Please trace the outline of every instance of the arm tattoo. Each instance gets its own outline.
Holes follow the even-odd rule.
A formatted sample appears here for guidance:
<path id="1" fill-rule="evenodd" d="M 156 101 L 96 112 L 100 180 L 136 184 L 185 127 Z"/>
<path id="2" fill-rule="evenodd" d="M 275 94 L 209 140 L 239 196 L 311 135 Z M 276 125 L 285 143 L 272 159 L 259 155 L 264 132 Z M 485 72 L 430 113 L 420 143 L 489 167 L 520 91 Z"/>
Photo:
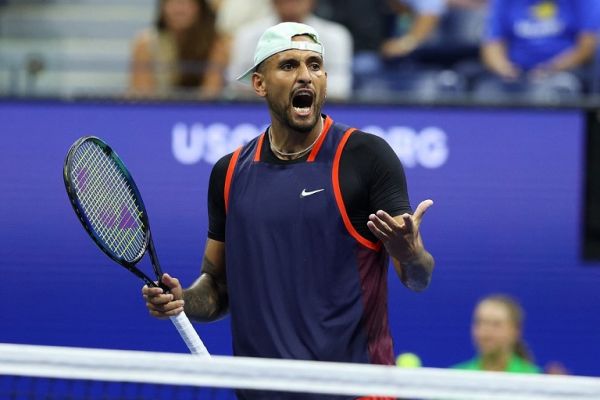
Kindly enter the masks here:
<path id="1" fill-rule="evenodd" d="M 431 279 L 432 272 L 434 265 L 433 257 L 426 251 L 419 260 L 415 260 L 411 262 L 406 262 L 402 263 L 402 269 L 401 280 L 407 287 L 415 291 L 422 291 L 428 287 Z"/>
<path id="2" fill-rule="evenodd" d="M 185 309 L 186 314 L 194 320 L 206 322 L 214 321 L 224 316 L 228 309 L 228 299 L 225 272 L 204 257 L 202 267 L 202 272 L 200 277 L 191 287 L 184 291 Z"/>

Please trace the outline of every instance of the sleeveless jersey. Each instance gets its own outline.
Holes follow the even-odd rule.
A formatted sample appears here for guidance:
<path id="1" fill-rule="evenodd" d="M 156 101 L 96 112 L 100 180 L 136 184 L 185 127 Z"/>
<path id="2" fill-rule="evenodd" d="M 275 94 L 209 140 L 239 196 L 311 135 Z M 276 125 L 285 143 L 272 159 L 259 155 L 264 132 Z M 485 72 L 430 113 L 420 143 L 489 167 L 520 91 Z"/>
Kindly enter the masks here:
<path id="1" fill-rule="evenodd" d="M 265 133 L 233 153 L 227 172 L 225 185 L 226 225 L 226 268 L 234 354 L 238 356 L 279 358 L 384 364 L 393 365 L 393 349 L 387 314 L 387 280 L 388 256 L 382 246 L 363 237 L 353 228 L 345 209 L 338 179 L 340 158 L 347 140 L 355 129 L 334 123 L 328 116 L 320 137 L 305 162 L 282 164 L 266 163 L 260 159 Z"/>

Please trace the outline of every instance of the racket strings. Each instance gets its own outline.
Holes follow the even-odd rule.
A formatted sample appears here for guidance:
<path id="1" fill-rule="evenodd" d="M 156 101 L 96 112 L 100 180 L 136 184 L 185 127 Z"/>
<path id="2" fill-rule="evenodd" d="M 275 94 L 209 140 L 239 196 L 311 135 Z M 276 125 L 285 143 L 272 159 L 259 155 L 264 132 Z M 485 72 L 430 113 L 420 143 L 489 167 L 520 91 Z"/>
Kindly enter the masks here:
<path id="1" fill-rule="evenodd" d="M 107 243 L 113 251 L 124 257 L 130 261 L 136 257 L 139 249 L 144 245 L 143 235 L 136 235 L 137 232 L 131 227 L 140 228 L 141 221 L 135 219 L 142 213 L 136 208 L 133 198 L 133 194 L 129 186 L 110 158 L 105 155 L 103 151 L 93 153 L 98 158 L 94 161 L 101 161 L 103 169 L 109 173 L 103 187 L 96 187 L 92 194 L 98 196 L 102 204 L 107 204 L 107 209 L 99 214 L 101 224 L 111 236 L 107 236 Z"/>
<path id="2" fill-rule="evenodd" d="M 104 180 L 93 180 L 91 187 L 89 199 L 103 206 L 91 208 L 92 213 L 97 221 L 99 230 L 110 249 L 122 257 L 130 261 L 134 260 L 139 254 L 143 253 L 144 235 L 131 228 L 140 228 L 141 223 L 138 218 L 141 213 L 136 207 L 132 192 L 124 177 L 120 173 L 110 157 L 106 156 L 102 150 L 96 147 L 91 153 L 92 159 L 92 164 L 101 167 L 96 171 L 92 170 L 91 177 L 101 177 L 94 172 L 104 172 L 106 175 Z"/>
<path id="3" fill-rule="evenodd" d="M 113 159 L 104 152 L 99 146 L 92 142 L 85 142 L 74 154 L 71 180 L 74 184 L 76 194 L 87 217 L 98 236 L 110 250 L 131 263 L 140 258 L 145 251 L 146 235 L 141 218 L 142 212 L 138 207 L 135 200 L 135 195 L 127 180 Z"/>
<path id="4" fill-rule="evenodd" d="M 82 173 L 77 175 L 79 183 L 80 197 L 88 206 L 86 211 L 96 223 L 95 226 L 110 249 L 122 256 L 135 257 L 136 250 L 131 245 L 144 245 L 135 231 L 131 229 L 117 229 L 131 226 L 139 226 L 139 222 L 129 220 L 139 212 L 131 198 L 131 191 L 116 167 L 112 164 L 112 160 L 104 154 L 101 149 L 95 148 L 92 144 L 83 155 L 92 161 L 88 164 L 83 164 Z M 99 171 L 103 171 L 107 175 L 104 180 L 90 179 L 99 177 L 89 166 L 100 166 Z M 98 205 L 100 203 L 104 207 L 89 207 L 89 205 Z M 126 254 L 128 249 L 133 249 L 133 254 Z M 124 182 L 124 185 L 117 185 Z"/>

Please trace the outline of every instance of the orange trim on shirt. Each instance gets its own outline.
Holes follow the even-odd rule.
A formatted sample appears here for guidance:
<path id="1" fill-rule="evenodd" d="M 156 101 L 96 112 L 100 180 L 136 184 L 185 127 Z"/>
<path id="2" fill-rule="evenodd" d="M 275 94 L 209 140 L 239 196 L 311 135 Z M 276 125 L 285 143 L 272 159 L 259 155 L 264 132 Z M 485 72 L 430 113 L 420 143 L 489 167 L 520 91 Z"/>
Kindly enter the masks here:
<path id="1" fill-rule="evenodd" d="M 346 228 L 352 237 L 358 241 L 362 245 L 374 251 L 379 251 L 381 247 L 381 242 L 373 242 L 363 237 L 353 226 L 348 216 L 341 192 L 339 178 L 339 166 L 342 153 L 346 143 L 350 136 L 356 129 L 354 128 L 349 128 L 344 134 L 336 150 L 333 166 L 332 177 L 335 199 L 339 210 Z"/>
<path id="2" fill-rule="evenodd" d="M 240 146 L 233 154 L 228 166 L 226 176 L 224 190 L 224 194 L 225 208 L 226 214 L 227 212 L 229 199 L 229 194 L 233 176 L 236 164 L 242 149 Z"/>
<path id="3" fill-rule="evenodd" d="M 371 396 L 367 397 L 361 397 L 356 400 L 396 400 L 395 398 L 389 397 L 384 397 Z"/>
<path id="4" fill-rule="evenodd" d="M 319 151 L 323 144 L 329 130 L 333 123 L 333 121 L 328 115 L 325 119 L 321 134 L 317 142 L 316 142 L 307 159 L 307 162 L 313 162 L 318 154 Z"/>
<path id="5" fill-rule="evenodd" d="M 254 156 L 253 161 L 255 162 L 259 162 L 260 160 L 263 142 L 264 142 L 265 133 L 262 133 L 258 140 Z"/>

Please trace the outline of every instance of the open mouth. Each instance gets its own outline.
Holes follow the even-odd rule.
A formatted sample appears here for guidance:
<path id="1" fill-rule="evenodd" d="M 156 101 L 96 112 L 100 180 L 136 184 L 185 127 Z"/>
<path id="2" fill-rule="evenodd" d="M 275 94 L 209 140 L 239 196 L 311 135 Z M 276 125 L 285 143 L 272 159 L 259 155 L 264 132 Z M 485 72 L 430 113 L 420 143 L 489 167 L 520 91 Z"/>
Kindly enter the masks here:
<path id="1" fill-rule="evenodd" d="M 312 91 L 305 89 L 300 89 L 293 95 L 292 102 L 292 106 L 295 112 L 302 116 L 310 115 L 314 99 L 314 95 Z"/>

